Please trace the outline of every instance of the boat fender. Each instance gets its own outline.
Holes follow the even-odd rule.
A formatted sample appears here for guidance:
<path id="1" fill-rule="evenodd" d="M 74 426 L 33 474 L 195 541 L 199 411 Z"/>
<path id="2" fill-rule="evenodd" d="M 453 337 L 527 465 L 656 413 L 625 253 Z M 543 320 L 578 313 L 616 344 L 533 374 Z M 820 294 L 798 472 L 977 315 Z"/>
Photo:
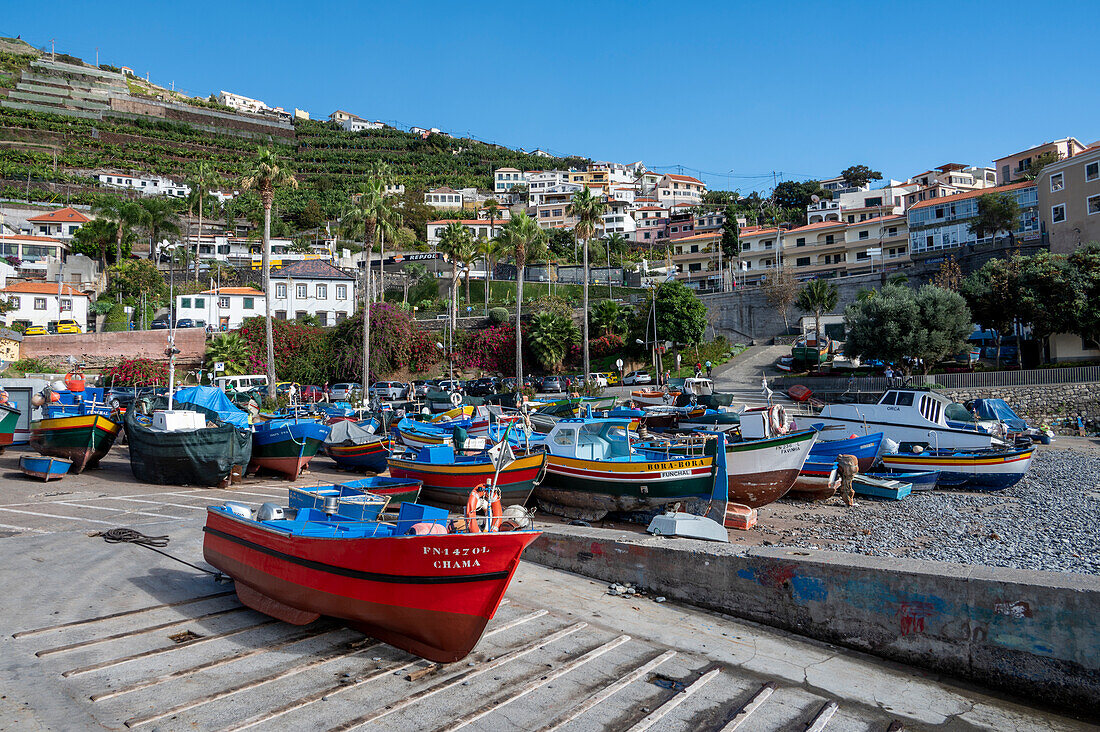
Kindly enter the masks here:
<path id="1" fill-rule="evenodd" d="M 479 533 L 481 530 L 477 521 L 477 511 L 484 509 L 492 518 L 489 531 L 498 531 L 502 520 L 502 509 L 499 489 L 487 490 L 485 484 L 480 484 L 470 492 L 464 514 L 466 521 L 468 533 Z"/>
<path id="2" fill-rule="evenodd" d="M 449 398 L 450 402 L 454 407 L 458 407 L 462 401 L 462 395 L 456 392 L 452 392 Z"/>
<path id="3" fill-rule="evenodd" d="M 68 372 L 64 378 L 64 384 L 70 391 L 77 392 L 81 392 L 85 390 L 85 378 L 83 374 L 79 372 Z"/>
<path id="4" fill-rule="evenodd" d="M 446 527 L 438 523 L 432 522 L 420 522 L 413 525 L 410 530 L 410 534 L 419 536 L 428 535 L 432 535 L 447 534 L 448 532 Z"/>
<path id="5" fill-rule="evenodd" d="M 788 431 L 787 416 L 786 411 L 782 405 L 776 405 L 769 408 L 768 413 L 769 425 L 773 433 L 780 435 L 786 434 Z"/>

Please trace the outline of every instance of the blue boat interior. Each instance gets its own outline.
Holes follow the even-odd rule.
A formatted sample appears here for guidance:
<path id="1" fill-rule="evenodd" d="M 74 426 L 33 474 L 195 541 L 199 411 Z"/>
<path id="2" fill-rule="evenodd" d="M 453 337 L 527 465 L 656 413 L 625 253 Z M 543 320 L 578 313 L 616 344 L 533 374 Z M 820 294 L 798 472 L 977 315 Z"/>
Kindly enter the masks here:
<path id="1" fill-rule="evenodd" d="M 413 525 L 420 523 L 434 523 L 446 528 L 448 520 L 448 512 L 444 509 L 413 503 L 403 503 L 395 522 L 371 521 L 360 521 L 336 514 L 330 515 L 317 508 L 301 508 L 284 518 L 256 522 L 267 528 L 283 532 L 293 536 L 317 538 L 362 538 L 403 536 L 411 534 Z M 218 506 L 214 510 L 242 518 L 226 507 Z"/>

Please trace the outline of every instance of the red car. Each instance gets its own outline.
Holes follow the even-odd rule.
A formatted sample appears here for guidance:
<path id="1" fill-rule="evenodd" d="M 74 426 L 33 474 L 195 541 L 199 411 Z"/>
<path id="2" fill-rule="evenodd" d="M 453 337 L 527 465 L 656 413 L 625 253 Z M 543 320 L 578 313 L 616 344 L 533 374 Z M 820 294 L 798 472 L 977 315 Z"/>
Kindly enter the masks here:
<path id="1" fill-rule="evenodd" d="M 322 400 L 324 396 L 324 391 L 320 386 L 314 385 L 302 385 L 299 397 L 302 402 L 317 402 Z"/>

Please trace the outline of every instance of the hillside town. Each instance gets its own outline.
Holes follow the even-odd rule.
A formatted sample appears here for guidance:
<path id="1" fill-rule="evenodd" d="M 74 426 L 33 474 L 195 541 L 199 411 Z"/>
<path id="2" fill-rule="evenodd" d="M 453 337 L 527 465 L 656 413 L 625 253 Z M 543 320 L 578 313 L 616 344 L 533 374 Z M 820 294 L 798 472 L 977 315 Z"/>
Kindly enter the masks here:
<path id="1" fill-rule="evenodd" d="M 262 28 L 224 7 L 218 30 L 254 56 L 202 52 L 210 32 L 175 18 L 171 34 L 119 40 L 136 20 L 105 8 L 82 29 L 61 16 L 0 39 L 0 540 L 8 560 L 0 571 L 0 729 L 263 729 L 768 730 L 1093 729 L 1100 716 L 1100 539 L 1092 474 L 1100 468 L 1100 222 L 1100 141 L 1079 114 L 1050 114 L 1039 138 L 1023 120 L 1006 120 L 985 138 L 890 135 L 873 147 L 840 130 L 774 145 L 787 120 L 765 120 L 748 89 L 767 68 L 750 59 L 736 75 L 736 108 L 718 98 L 728 82 L 681 80 L 686 100 L 674 133 L 595 114 L 530 121 L 500 62 L 521 47 L 502 41 L 510 16 L 491 31 L 449 14 L 446 29 L 498 65 L 456 94 L 441 72 L 466 68 L 425 6 L 416 43 L 399 33 L 332 46 L 339 28 L 322 12 L 295 22 L 269 8 Z M 706 25 L 725 31 L 776 8 L 711 9 L 690 44 L 669 35 L 669 48 L 718 68 L 729 60 L 702 42 Z M 397 28 L 410 10 L 348 8 L 347 18 Z M 585 81 L 549 64 L 538 78 L 559 83 L 578 111 Z M 553 50 L 600 69 L 589 44 L 557 33 Z M 557 113 L 563 100 L 540 82 L 522 92 Z M 587 110 L 614 110 L 605 77 Z M 630 46 L 633 36 L 600 26 L 607 47 Z M 671 70 L 648 67 L 643 83 L 661 89 Z M 165 8 L 149 6 L 139 19 L 168 24 Z M 882 24 L 834 7 L 848 23 Z M 822 84 L 802 74 L 789 92 Z"/>

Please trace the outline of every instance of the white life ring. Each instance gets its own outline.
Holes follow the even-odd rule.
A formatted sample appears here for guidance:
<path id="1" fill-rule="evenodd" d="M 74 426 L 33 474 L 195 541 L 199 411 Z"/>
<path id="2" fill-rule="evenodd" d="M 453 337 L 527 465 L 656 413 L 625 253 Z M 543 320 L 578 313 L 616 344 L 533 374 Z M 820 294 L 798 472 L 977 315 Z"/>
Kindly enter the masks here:
<path id="1" fill-rule="evenodd" d="M 768 416 L 770 429 L 774 434 L 781 435 L 788 433 L 787 415 L 783 406 L 779 405 L 774 405 L 768 409 Z"/>
<path id="2" fill-rule="evenodd" d="M 456 392 L 452 392 L 449 399 L 451 404 L 455 407 L 458 407 L 462 402 L 462 395 Z"/>

